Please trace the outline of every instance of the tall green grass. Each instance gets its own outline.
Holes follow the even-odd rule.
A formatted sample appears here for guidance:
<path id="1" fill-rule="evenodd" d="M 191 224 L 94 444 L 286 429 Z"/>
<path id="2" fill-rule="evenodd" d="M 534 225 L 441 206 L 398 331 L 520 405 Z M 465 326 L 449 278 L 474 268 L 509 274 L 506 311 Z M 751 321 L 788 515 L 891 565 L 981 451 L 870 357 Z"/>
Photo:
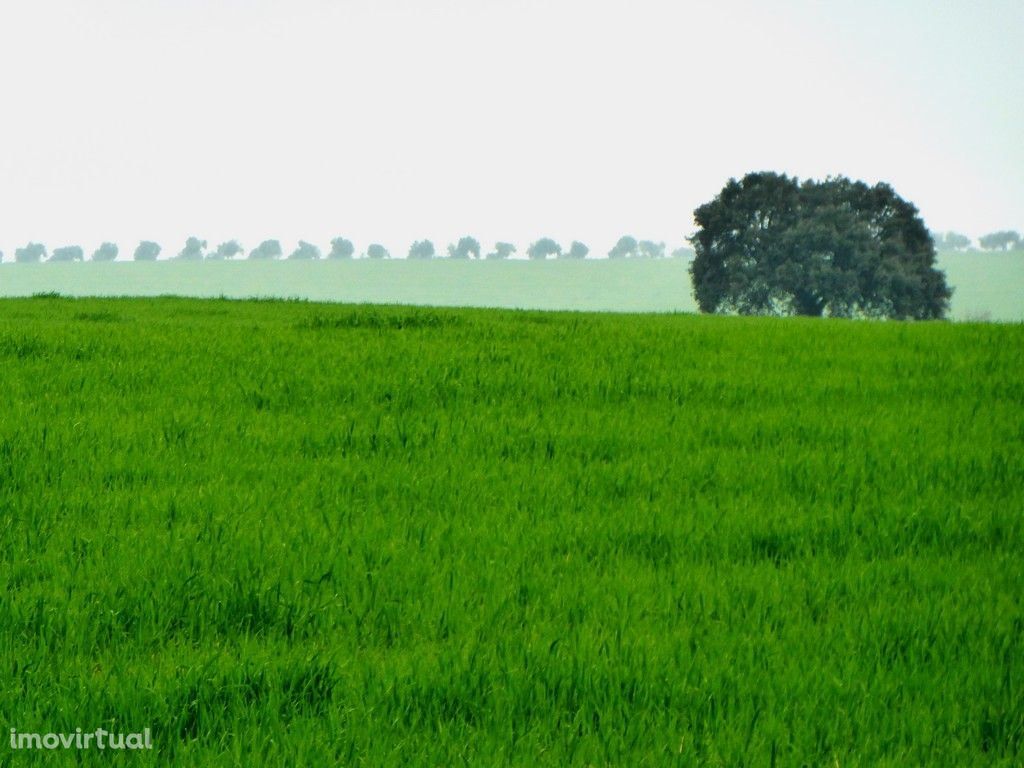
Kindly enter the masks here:
<path id="1" fill-rule="evenodd" d="M 334 306 L 298 302 L 38 299 L 0 301 L 0 724 L 23 731 L 152 730 L 157 749 L 147 753 L 17 752 L 0 744 L 0 762 L 23 765 L 827 765 L 1020 765 L 1024 751 L 1024 327 L 542 313 Z"/>

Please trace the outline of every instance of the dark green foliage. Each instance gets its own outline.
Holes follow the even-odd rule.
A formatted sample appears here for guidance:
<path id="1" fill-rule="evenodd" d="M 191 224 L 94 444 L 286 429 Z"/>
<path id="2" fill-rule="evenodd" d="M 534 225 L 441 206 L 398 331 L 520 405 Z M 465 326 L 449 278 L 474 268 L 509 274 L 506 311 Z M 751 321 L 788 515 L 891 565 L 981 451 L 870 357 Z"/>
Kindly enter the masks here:
<path id="1" fill-rule="evenodd" d="M 289 255 L 288 259 L 299 260 L 317 260 L 321 258 L 321 251 L 316 245 L 300 240 L 295 250 Z"/>
<path id="2" fill-rule="evenodd" d="M 254 249 L 249 253 L 248 258 L 252 260 L 267 260 L 278 259 L 283 255 L 283 251 L 279 241 L 275 239 L 270 239 L 262 242 Z"/>
<path id="3" fill-rule="evenodd" d="M 221 300 L 76 300 L 47 297 L 0 304 L 0 554 L 0 721 L 24 731 L 152 727 L 155 751 L 117 756 L 95 750 L 5 753 L 10 765 L 283 766 L 1020 766 L 1024 757 L 1024 570 L 1024 410 L 1024 325 L 860 323 L 713 317 L 480 311 Z"/>
<path id="4" fill-rule="evenodd" d="M 116 259 L 120 250 L 116 244 L 109 242 L 104 242 L 92 253 L 91 261 L 112 261 Z"/>
<path id="5" fill-rule="evenodd" d="M 386 259 L 390 258 L 390 253 L 382 244 L 374 243 L 368 246 L 366 254 L 367 258 L 374 259 Z"/>
<path id="6" fill-rule="evenodd" d="M 468 236 L 461 238 L 457 244 L 450 244 L 448 247 L 448 254 L 450 258 L 457 259 L 480 258 L 480 244 L 475 238 Z"/>
<path id="7" fill-rule="evenodd" d="M 79 246 L 73 245 L 55 248 L 52 252 L 49 261 L 56 262 L 63 262 L 84 261 L 84 250 Z"/>
<path id="8" fill-rule="evenodd" d="M 545 237 L 531 244 L 528 249 L 527 253 L 530 259 L 543 260 L 552 257 L 556 257 L 560 256 L 562 252 L 562 248 L 557 242 L 550 238 Z"/>
<path id="9" fill-rule="evenodd" d="M 45 246 L 39 243 L 30 242 L 25 246 L 21 248 L 17 248 L 15 252 L 15 261 L 21 263 L 29 263 L 38 262 L 46 258 L 47 252 Z"/>
<path id="10" fill-rule="evenodd" d="M 211 260 L 229 260 L 245 252 L 242 246 L 237 240 L 229 240 L 218 245 L 215 251 L 207 253 L 206 259 Z"/>
<path id="11" fill-rule="evenodd" d="M 133 258 L 136 261 L 156 261 L 161 251 L 161 246 L 153 241 L 141 241 L 134 251 Z"/>
<path id="12" fill-rule="evenodd" d="M 982 249 L 987 250 L 1009 250 L 1021 246 L 1021 238 L 1018 232 L 1011 230 L 990 233 L 979 238 L 979 244 Z"/>
<path id="13" fill-rule="evenodd" d="M 207 242 L 191 235 L 187 240 L 185 246 L 177 255 L 177 259 L 182 260 L 197 261 L 204 259 L 204 252 L 207 246 Z"/>
<path id="14" fill-rule="evenodd" d="M 408 259 L 431 259 L 435 257 L 435 248 L 433 243 L 429 240 L 415 241 L 410 247 L 408 254 Z"/>
<path id="15" fill-rule="evenodd" d="M 327 258 L 332 259 L 349 259 L 353 257 L 354 251 L 354 246 L 351 241 L 342 237 L 338 237 L 331 240 L 331 248 Z"/>
<path id="16" fill-rule="evenodd" d="M 738 312 L 742 314 L 778 314 L 887 317 L 901 319 L 931 319 L 944 317 L 950 295 L 943 273 L 936 269 L 934 244 L 915 207 L 901 198 L 885 183 L 873 187 L 841 177 L 803 182 L 775 173 L 751 173 L 740 181 L 730 180 L 715 199 L 694 211 L 699 229 L 692 239 L 697 254 L 690 268 L 695 298 L 703 312 Z"/>
<path id="17" fill-rule="evenodd" d="M 516 247 L 512 243 L 504 242 L 496 242 L 495 244 L 494 251 L 487 254 L 487 259 L 506 259 L 516 252 Z"/>
<path id="18" fill-rule="evenodd" d="M 573 241 L 568 251 L 560 255 L 564 258 L 579 259 L 585 259 L 589 252 L 589 248 L 583 243 L 579 241 Z"/>

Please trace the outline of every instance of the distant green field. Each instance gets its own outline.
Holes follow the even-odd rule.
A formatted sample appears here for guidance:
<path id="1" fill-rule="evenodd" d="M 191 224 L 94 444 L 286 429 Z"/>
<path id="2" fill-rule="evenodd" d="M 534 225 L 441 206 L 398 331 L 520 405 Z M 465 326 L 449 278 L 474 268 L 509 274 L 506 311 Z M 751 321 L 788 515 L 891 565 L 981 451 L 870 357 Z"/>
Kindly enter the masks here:
<path id="1" fill-rule="evenodd" d="M 318 301 L 624 312 L 696 312 L 686 260 L 500 261 L 464 262 L 445 259 L 430 261 L 375 261 L 185 262 L 0 264 L 0 296 L 23 296 L 52 291 L 74 296 L 158 295 L 252 297 L 299 297 Z M 951 315 L 955 319 L 1024 321 L 1024 253 L 950 253 L 939 256 L 954 291 Z"/>
<path id="2" fill-rule="evenodd" d="M 1018 766 L 1024 757 L 1024 325 L 854 322 L 366 307 L 289 302 L 34 299 L 0 300 L 0 722 L 21 732 L 152 729 L 156 750 L 125 755 L 118 765 L 601 766 Z M 109 766 L 110 752 L 12 752 L 0 744 L 0 764 Z"/>

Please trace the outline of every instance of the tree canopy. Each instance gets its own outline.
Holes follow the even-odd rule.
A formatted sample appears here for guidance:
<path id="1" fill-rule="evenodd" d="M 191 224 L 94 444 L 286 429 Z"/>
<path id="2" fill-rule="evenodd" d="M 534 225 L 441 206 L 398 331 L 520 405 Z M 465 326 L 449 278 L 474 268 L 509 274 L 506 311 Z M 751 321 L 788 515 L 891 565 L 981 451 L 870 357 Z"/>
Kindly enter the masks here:
<path id="1" fill-rule="evenodd" d="M 589 252 L 589 247 L 579 241 L 573 241 L 570 246 L 569 250 L 561 255 L 565 258 L 578 259 L 585 259 Z"/>
<path id="2" fill-rule="evenodd" d="M 224 260 L 231 259 L 243 253 L 244 249 L 238 241 L 233 239 L 222 243 L 218 245 L 215 251 L 207 254 L 206 258 L 213 260 Z"/>
<path id="3" fill-rule="evenodd" d="M 283 252 L 280 242 L 276 239 L 264 240 L 254 249 L 249 253 L 248 258 L 251 260 L 266 260 L 277 259 L 281 257 Z"/>
<path id="4" fill-rule="evenodd" d="M 333 259 L 351 259 L 355 251 L 353 243 L 348 239 L 341 237 L 337 237 L 331 240 L 331 249 L 326 258 Z"/>
<path id="5" fill-rule="evenodd" d="M 982 249 L 989 250 L 1007 250 L 1019 247 L 1021 244 L 1021 237 L 1018 232 L 1011 230 L 990 233 L 979 238 L 979 244 Z"/>
<path id="6" fill-rule="evenodd" d="M 92 261 L 111 261 L 116 259 L 120 250 L 117 245 L 111 242 L 103 242 L 93 253 L 91 257 Z"/>
<path id="7" fill-rule="evenodd" d="M 480 244 L 475 238 L 468 236 L 460 238 L 457 244 L 448 246 L 448 254 L 450 258 L 457 259 L 480 258 Z"/>
<path id="8" fill-rule="evenodd" d="M 295 250 L 290 254 L 288 258 L 294 260 L 317 260 L 321 258 L 321 251 L 316 245 L 300 240 Z"/>
<path id="9" fill-rule="evenodd" d="M 377 243 L 373 243 L 368 246 L 366 254 L 369 259 L 386 259 L 390 258 L 390 252 L 382 245 Z"/>
<path id="10" fill-rule="evenodd" d="M 408 259 L 432 259 L 435 255 L 435 247 L 431 240 L 415 241 L 409 248 L 408 255 Z"/>
<path id="11" fill-rule="evenodd" d="M 161 251 L 161 246 L 153 241 L 141 241 L 134 251 L 133 258 L 137 261 L 155 261 Z"/>
<path id="12" fill-rule="evenodd" d="M 178 253 L 177 258 L 181 260 L 202 260 L 204 257 L 204 252 L 207 246 L 207 242 L 196 237 L 192 236 L 187 238 L 184 248 Z"/>
<path id="13" fill-rule="evenodd" d="M 84 251 L 80 246 L 74 245 L 57 248 L 55 248 L 51 254 L 49 261 L 54 262 L 84 261 Z"/>
<path id="14" fill-rule="evenodd" d="M 627 235 L 620 238 L 612 249 L 608 253 L 608 258 L 627 258 L 637 256 L 638 242 L 634 237 Z"/>
<path id="15" fill-rule="evenodd" d="M 530 259 L 542 260 L 554 256 L 556 257 L 562 254 L 562 248 L 557 242 L 550 238 L 545 237 L 540 239 L 529 246 L 527 253 Z"/>
<path id="16" fill-rule="evenodd" d="M 506 259 L 510 257 L 512 253 L 516 252 L 516 247 L 512 243 L 504 242 L 496 242 L 493 251 L 487 254 L 486 259 Z"/>
<path id="17" fill-rule="evenodd" d="M 950 231 L 945 233 L 931 233 L 937 250 L 965 250 L 971 246 L 971 239 L 965 235 L 955 232 Z"/>
<path id="18" fill-rule="evenodd" d="M 637 255 L 643 258 L 664 258 L 666 245 L 664 242 L 656 242 L 649 240 L 642 240 L 637 243 Z"/>
<path id="19" fill-rule="evenodd" d="M 925 319 L 944 317 L 951 292 L 941 271 L 936 269 L 933 240 L 913 205 L 899 197 L 888 184 L 869 185 L 842 177 L 800 183 L 797 179 L 770 172 L 749 174 L 739 181 L 732 178 L 714 199 L 695 210 L 696 234 L 691 238 L 696 254 L 690 269 L 697 304 L 703 312 L 738 312 L 742 314 L 781 314 L 879 317 Z"/>
<path id="20" fill-rule="evenodd" d="M 43 244 L 33 242 L 29 242 L 25 247 L 15 249 L 15 261 L 24 263 L 31 262 L 38 262 L 47 256 L 47 250 Z"/>

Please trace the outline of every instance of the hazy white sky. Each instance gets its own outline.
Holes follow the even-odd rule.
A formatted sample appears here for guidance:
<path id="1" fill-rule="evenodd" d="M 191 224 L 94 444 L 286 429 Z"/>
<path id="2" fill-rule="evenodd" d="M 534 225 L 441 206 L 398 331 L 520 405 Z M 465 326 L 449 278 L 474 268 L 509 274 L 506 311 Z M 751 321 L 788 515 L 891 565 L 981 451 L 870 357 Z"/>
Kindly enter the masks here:
<path id="1" fill-rule="evenodd" d="M 402 256 L 413 239 L 432 238 L 439 247 L 462 234 L 526 244 L 541 236 L 583 240 L 602 254 L 623 232 L 679 245 L 693 229 L 692 209 L 715 195 L 730 176 L 773 169 L 803 177 L 842 174 L 872 182 L 884 179 L 920 208 L 928 226 L 979 235 L 997 228 L 1024 228 L 1024 3 L 1019 0 L 901 0 L 726 2 L 554 0 L 0 0 L 0 247 L 7 255 L 30 239 L 56 245 L 114 240 L 128 253 L 141 238 L 156 239 L 172 254 L 190 233 L 215 242 L 235 237 L 248 247 L 274 236 L 288 248 L 300 237 L 324 245 L 337 234 L 352 238 L 360 250 L 375 239 Z"/>

